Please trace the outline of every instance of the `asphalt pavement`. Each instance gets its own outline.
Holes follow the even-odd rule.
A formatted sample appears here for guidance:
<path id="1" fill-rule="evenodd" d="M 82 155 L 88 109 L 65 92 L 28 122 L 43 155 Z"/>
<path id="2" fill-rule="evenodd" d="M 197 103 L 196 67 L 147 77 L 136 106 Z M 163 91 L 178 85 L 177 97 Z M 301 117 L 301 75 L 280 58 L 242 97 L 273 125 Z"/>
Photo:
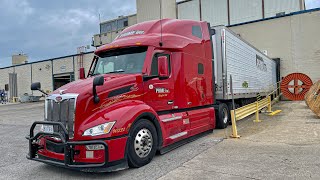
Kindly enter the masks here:
<path id="1" fill-rule="evenodd" d="M 254 115 L 237 122 L 238 132 L 241 138 L 237 139 L 230 138 L 231 131 L 230 127 L 224 130 L 214 130 L 213 133 L 185 145 L 163 155 L 157 155 L 149 165 L 136 169 L 129 169 L 117 172 L 109 173 L 86 173 L 69 170 L 31 161 L 26 159 L 26 155 L 28 150 L 28 144 L 25 138 L 33 121 L 39 120 L 43 120 L 43 103 L 0 105 L 0 154 L 2 155 L 0 161 L 0 179 L 128 179 L 133 180 L 137 179 L 141 180 L 146 179 L 184 179 L 297 179 L 320 179 L 320 118 L 313 114 L 303 102 L 291 102 L 287 101 L 278 103 L 272 110 L 282 109 L 282 112 L 274 116 L 268 116 L 263 113 L 259 116 L 262 122 L 258 123 L 253 123 Z"/>
<path id="2" fill-rule="evenodd" d="M 129 169 L 117 172 L 109 173 L 87 173 L 64 169 L 64 168 L 55 167 L 38 162 L 31 161 L 26 159 L 26 155 L 28 150 L 28 142 L 25 138 L 33 121 L 43 120 L 43 102 L 38 103 L 14 104 L 0 106 L 0 153 L 2 156 L 0 160 L 0 179 L 65 179 L 71 180 L 72 179 L 126 179 L 134 180 L 153 179 L 157 179 L 175 169 L 211 147 L 219 143 L 222 139 L 218 137 L 212 138 L 203 137 L 197 140 L 187 144 L 164 155 L 157 155 L 149 165 L 136 169 Z"/>

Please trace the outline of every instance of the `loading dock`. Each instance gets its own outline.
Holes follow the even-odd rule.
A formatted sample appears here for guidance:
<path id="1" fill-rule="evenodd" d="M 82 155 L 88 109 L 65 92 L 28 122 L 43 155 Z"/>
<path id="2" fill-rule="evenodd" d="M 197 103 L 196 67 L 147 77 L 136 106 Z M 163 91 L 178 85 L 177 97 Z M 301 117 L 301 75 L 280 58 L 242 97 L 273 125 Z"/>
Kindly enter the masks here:
<path id="1" fill-rule="evenodd" d="M 74 73 L 72 72 L 68 73 L 54 74 L 53 77 L 53 86 L 54 90 L 55 90 L 68 83 L 74 81 Z"/>

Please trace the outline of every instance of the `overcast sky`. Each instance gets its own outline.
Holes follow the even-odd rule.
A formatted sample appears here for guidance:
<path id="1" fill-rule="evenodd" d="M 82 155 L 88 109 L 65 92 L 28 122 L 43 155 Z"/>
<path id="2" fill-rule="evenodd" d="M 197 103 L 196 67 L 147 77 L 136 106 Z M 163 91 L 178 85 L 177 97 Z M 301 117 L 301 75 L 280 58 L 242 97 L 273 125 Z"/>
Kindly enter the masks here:
<path id="1" fill-rule="evenodd" d="M 84 45 L 90 45 L 92 36 L 99 33 L 99 12 L 101 15 L 101 20 L 106 20 L 115 18 L 121 15 L 127 15 L 136 13 L 136 4 L 135 0 L 53 0 L 0 0 L 0 67 L 11 65 L 11 54 L 25 52 L 29 57 L 29 61 L 35 61 L 73 54 L 77 53 L 77 47 Z M 92 46 L 90 50 L 95 50 Z"/>
<path id="2" fill-rule="evenodd" d="M 52 1 L 48 0 L 0 0 L 0 67 L 11 66 L 11 55 L 22 52 L 29 56 L 29 62 L 47 59 L 62 56 L 73 54 L 77 53 L 77 47 L 91 44 L 91 39 L 93 35 L 99 33 L 99 12 L 101 16 L 101 20 L 107 20 L 115 18 L 120 15 L 127 15 L 136 13 L 136 0 L 56 0 Z M 307 9 L 320 7 L 320 0 L 306 0 Z M 95 50 L 92 46 L 90 50 Z"/>

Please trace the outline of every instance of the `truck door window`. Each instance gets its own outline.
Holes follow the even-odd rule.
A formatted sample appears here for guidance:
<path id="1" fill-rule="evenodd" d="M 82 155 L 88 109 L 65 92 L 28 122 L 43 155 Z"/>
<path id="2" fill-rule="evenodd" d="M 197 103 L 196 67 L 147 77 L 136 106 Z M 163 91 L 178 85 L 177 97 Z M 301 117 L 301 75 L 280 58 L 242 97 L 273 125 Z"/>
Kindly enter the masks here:
<path id="1" fill-rule="evenodd" d="M 168 64 L 169 74 L 171 73 L 171 63 L 170 56 L 167 54 L 155 54 L 152 60 L 151 69 L 151 74 L 149 75 L 153 76 L 157 76 L 159 75 L 158 72 L 158 57 L 162 56 L 166 56 L 168 60 Z"/>

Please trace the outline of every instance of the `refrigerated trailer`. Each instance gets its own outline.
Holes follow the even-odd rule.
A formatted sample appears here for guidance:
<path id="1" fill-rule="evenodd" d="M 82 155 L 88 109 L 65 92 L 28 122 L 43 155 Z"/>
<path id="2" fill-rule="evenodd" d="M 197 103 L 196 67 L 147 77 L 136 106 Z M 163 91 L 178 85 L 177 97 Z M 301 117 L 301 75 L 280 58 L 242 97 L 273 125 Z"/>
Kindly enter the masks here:
<path id="1" fill-rule="evenodd" d="M 267 94 L 277 82 L 277 66 L 276 62 L 250 44 L 225 26 L 212 27 L 215 33 L 212 36 L 212 40 L 214 52 L 214 58 L 213 58 L 215 69 L 215 73 L 216 99 L 220 101 L 227 101 L 231 99 L 230 80 L 230 75 L 233 75 L 233 90 L 235 99 L 239 99 L 256 98 L 258 93 L 262 96 Z M 238 101 L 240 105 L 242 102 Z"/>
<path id="2" fill-rule="evenodd" d="M 235 106 L 237 108 L 253 102 L 257 100 L 257 96 L 265 96 L 277 87 L 277 83 L 280 79 L 279 75 L 279 63 L 270 58 L 231 30 L 224 26 L 217 26 L 215 27 L 211 27 L 213 48 L 213 58 L 214 70 L 216 106 L 217 124 L 217 128 L 225 128 L 231 119 L 230 110 L 234 108 L 232 105 L 232 98 L 234 98 Z M 233 96 L 231 93 L 230 77 L 233 77 L 232 88 L 233 86 Z"/>
<path id="3" fill-rule="evenodd" d="M 129 167 L 140 167 L 150 162 L 158 150 L 162 154 L 217 128 L 225 128 L 229 122 L 231 96 L 229 76 L 233 77 L 234 95 L 237 105 L 241 106 L 261 92 L 265 92 L 268 87 L 275 83 L 275 63 L 266 56 L 225 27 L 210 27 L 209 23 L 189 20 L 162 19 L 140 23 L 127 28 L 111 43 L 98 48 L 95 53 L 87 78 L 75 81 L 61 87 L 50 94 L 46 94 L 44 117 L 44 121 L 34 122 L 30 129 L 28 159 L 63 167 L 85 171 L 111 171 L 123 169 Z M 31 90 L 41 90 L 40 82 L 31 84 Z M 40 131 L 35 132 L 36 126 L 41 126 Z"/>

